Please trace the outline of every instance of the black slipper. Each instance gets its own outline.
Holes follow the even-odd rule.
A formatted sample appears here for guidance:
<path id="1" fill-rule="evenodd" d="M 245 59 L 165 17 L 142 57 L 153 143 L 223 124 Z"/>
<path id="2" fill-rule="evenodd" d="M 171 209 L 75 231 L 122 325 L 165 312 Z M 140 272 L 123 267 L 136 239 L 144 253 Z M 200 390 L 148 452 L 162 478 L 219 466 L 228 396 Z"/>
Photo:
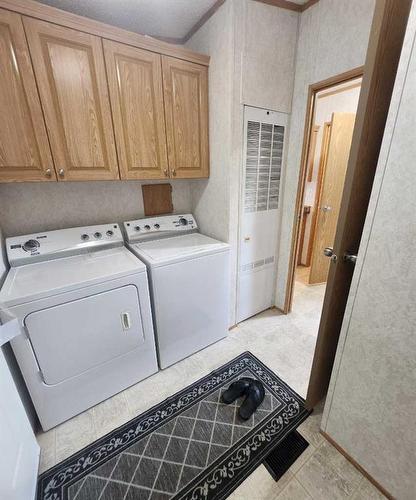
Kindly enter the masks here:
<path id="1" fill-rule="evenodd" d="M 226 391 L 222 394 L 221 401 L 226 404 L 229 404 L 235 401 L 239 397 L 247 394 L 251 383 L 255 380 L 254 379 L 248 378 L 243 377 L 237 381 L 232 383 Z"/>
<path id="2" fill-rule="evenodd" d="M 262 383 L 257 380 L 252 380 L 246 398 L 240 407 L 239 412 L 239 416 L 244 420 L 248 420 L 261 404 L 263 402 L 265 395 L 265 390 Z"/>

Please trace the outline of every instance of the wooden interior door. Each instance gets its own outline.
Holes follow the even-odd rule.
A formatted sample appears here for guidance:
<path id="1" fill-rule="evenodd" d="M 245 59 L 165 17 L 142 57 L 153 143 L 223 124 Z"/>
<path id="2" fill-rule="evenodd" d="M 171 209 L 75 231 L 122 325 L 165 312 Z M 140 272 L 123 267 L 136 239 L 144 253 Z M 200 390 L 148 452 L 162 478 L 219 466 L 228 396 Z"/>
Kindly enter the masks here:
<path id="1" fill-rule="evenodd" d="M 39 90 L 54 159 L 59 180 L 105 180 L 119 178 L 117 161 L 101 39 L 85 33 L 30 18 L 23 18 Z"/>
<path id="2" fill-rule="evenodd" d="M 162 56 L 162 60 L 167 139 L 169 167 L 172 176 L 179 178 L 195 178 L 208 177 L 209 173 L 208 119 L 208 67 L 165 56 Z"/>
<path id="3" fill-rule="evenodd" d="M 34 75 L 31 65 L 21 17 L 17 14 L 4 10 L 0 10 L 0 111 L 2 118 L 0 122 L 0 182 L 9 181 L 15 181 L 56 180 L 54 168 Z"/>
<path id="4" fill-rule="evenodd" d="M 333 113 L 331 123 L 328 150 L 317 212 L 317 219 L 313 247 L 309 282 L 313 284 L 326 282 L 329 269 L 329 259 L 322 253 L 326 247 L 333 247 L 338 219 L 349 156 L 355 119 L 355 113 Z"/>
<path id="5" fill-rule="evenodd" d="M 163 92 L 161 62 L 161 55 L 122 44 L 104 40 L 103 42 L 113 116 L 117 148 L 120 165 L 120 171 L 122 179 L 160 179 L 168 176 L 168 168 L 163 100 Z"/>
<path id="6" fill-rule="evenodd" d="M 324 173 L 327 159 L 331 126 L 331 122 L 325 122 L 324 124 L 319 161 L 318 172 L 316 183 L 316 188 L 313 208 L 312 211 L 312 216 L 310 234 L 305 265 L 310 268 L 316 228 L 316 223 L 318 212 L 319 203 L 322 186 L 323 175 Z"/>

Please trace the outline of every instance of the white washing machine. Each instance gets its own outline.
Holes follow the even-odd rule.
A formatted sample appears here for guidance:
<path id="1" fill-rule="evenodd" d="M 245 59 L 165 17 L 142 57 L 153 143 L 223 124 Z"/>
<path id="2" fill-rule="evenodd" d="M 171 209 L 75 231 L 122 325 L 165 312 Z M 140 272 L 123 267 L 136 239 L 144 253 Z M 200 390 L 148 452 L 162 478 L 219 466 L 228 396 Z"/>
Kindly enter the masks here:
<path id="1" fill-rule="evenodd" d="M 122 234 L 117 223 L 97 226 L 67 229 L 34 234 L 6 239 L 7 255 L 11 266 L 0 293 L 0 301 L 18 318 L 24 333 L 12 340 L 11 344 L 29 391 L 43 429 L 49 429 L 158 371 L 146 267 L 124 247 Z"/>
<path id="2" fill-rule="evenodd" d="M 148 266 L 154 321 L 160 368 L 165 368 L 226 336 L 228 331 L 229 305 L 229 245 L 199 233 L 197 223 L 192 215 L 177 215 L 149 218 L 125 222 L 124 227 L 129 248 Z"/>

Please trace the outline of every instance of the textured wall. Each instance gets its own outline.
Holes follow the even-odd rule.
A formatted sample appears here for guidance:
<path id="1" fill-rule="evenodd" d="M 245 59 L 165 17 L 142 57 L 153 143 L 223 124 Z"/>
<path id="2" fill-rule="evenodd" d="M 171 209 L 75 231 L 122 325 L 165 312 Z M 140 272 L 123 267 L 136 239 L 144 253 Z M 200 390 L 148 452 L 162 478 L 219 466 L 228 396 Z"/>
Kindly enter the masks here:
<path id="1" fill-rule="evenodd" d="M 227 242 L 229 238 L 229 210 L 228 203 L 229 175 L 231 151 L 231 119 L 232 85 L 233 35 L 232 28 L 232 2 L 225 2 L 216 12 L 188 42 L 187 47 L 195 51 L 211 55 L 209 70 L 209 122 L 210 144 L 210 178 L 205 180 L 196 180 L 192 182 L 192 204 L 194 213 L 202 231 L 206 234 Z"/>
<path id="2" fill-rule="evenodd" d="M 237 273 L 238 216 L 243 139 L 243 104 L 264 107 L 284 112 L 290 112 L 293 87 L 296 44 L 299 14 L 251 0 L 228 0 L 188 42 L 188 48 L 211 55 L 209 75 L 210 81 L 210 138 L 211 174 L 209 180 L 196 181 L 192 182 L 192 202 L 195 214 L 203 232 L 229 242 L 231 246 L 231 298 L 230 325 L 235 323 L 235 305 Z"/>
<path id="3" fill-rule="evenodd" d="M 118 222 L 143 216 L 143 203 L 141 187 L 145 182 L 135 181 L 94 181 L 93 182 L 27 183 L 0 184 L 0 226 L 6 236 L 25 234 L 42 230 L 49 230 L 110 222 L 114 221 Z M 191 203 L 190 182 L 177 180 L 172 182 L 174 211 L 179 212 L 186 212 L 191 211 Z"/>
<path id="4" fill-rule="evenodd" d="M 416 385 L 416 338 L 415 334 L 416 316 L 416 263 L 414 257 L 414 244 L 416 237 L 416 200 L 415 196 L 416 172 L 413 164 L 416 153 L 416 143 L 414 139 L 416 99 L 416 6 L 413 4 L 379 160 L 367 217 L 343 325 L 321 427 L 395 498 L 414 500 L 415 496 L 416 463 L 415 459 L 416 437 L 414 426 L 416 411 L 415 389 Z"/>
<path id="5" fill-rule="evenodd" d="M 251 0 L 239 1 L 235 4 L 238 9 L 244 9 L 245 15 L 242 21 L 245 35 L 242 48 L 241 102 L 247 105 L 263 108 L 270 108 L 277 111 L 289 113 L 291 108 L 295 65 L 295 58 L 298 21 L 300 17 L 298 13 Z"/>
<path id="6" fill-rule="evenodd" d="M 375 3 L 374 0 L 321 0 L 301 14 L 296 62 L 296 72 L 293 97 L 287 165 L 283 180 L 282 226 L 280 242 L 276 298 L 278 307 L 283 307 L 286 287 L 297 189 L 300 166 L 304 124 L 306 111 L 308 87 L 309 85 L 352 69 L 364 64 Z"/>

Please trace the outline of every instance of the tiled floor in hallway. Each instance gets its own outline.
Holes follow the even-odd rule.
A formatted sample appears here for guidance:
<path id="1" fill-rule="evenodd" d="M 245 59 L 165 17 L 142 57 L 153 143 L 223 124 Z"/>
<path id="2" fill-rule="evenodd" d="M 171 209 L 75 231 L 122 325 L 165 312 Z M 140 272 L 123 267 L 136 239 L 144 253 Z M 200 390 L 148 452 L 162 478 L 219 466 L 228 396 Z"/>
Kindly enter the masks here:
<path id="1" fill-rule="evenodd" d="M 244 322 L 232 330 L 227 338 L 160 372 L 48 432 L 39 434 L 38 439 L 42 449 L 41 458 L 41 471 L 45 470 L 157 403 L 200 378 L 244 351 L 249 350 L 274 371 L 301 395 L 305 398 L 316 338 L 325 286 L 311 286 L 296 282 L 293 312 L 285 316 L 274 310 L 269 310 Z M 232 500 L 299 500 L 306 499 L 333 500 L 347 498 L 356 500 L 379 499 L 384 498 L 344 457 L 321 436 L 319 429 L 322 409 L 318 409 L 298 428 L 310 444 L 308 449 L 282 478 L 276 483 L 262 465 L 231 495 Z"/>

